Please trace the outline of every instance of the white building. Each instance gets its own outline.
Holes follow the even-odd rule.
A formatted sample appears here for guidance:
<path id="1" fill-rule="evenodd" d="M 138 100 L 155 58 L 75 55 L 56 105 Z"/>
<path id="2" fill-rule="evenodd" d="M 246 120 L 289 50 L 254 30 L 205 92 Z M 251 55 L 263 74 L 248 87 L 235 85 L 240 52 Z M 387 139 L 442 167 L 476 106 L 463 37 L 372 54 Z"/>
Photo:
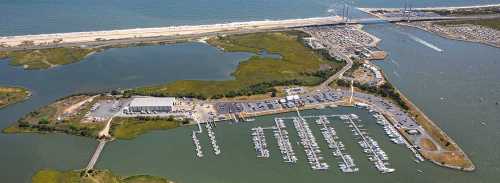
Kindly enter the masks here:
<path id="1" fill-rule="evenodd" d="M 148 112 L 146 111 L 154 112 L 152 111 L 161 112 L 171 112 L 173 108 L 175 100 L 175 98 L 171 97 L 135 97 L 137 98 L 133 98 L 133 99 L 129 105 L 129 110 L 133 112 L 141 112 L 143 111 Z"/>

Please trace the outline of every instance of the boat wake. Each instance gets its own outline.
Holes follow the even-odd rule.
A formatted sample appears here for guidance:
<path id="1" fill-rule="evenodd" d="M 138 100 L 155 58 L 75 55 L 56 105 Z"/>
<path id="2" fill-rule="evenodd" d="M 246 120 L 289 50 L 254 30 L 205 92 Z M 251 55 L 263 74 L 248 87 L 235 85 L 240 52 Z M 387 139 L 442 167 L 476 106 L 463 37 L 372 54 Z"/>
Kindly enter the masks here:
<path id="1" fill-rule="evenodd" d="M 395 59 L 390 58 L 390 61 L 397 67 L 399 67 L 399 63 L 394 60 Z"/>
<path id="2" fill-rule="evenodd" d="M 438 52 L 443 52 L 443 50 L 432 44 L 420 38 L 410 34 L 407 34 L 411 39 L 417 42 L 434 50 Z"/>

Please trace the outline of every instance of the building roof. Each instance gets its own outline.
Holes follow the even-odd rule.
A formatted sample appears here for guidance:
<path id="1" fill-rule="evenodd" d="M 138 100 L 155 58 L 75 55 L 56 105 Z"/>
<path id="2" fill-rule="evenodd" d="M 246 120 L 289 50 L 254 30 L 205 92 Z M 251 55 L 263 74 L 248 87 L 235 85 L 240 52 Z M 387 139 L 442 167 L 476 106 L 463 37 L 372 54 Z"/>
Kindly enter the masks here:
<path id="1" fill-rule="evenodd" d="M 131 101 L 130 106 L 173 106 L 174 104 L 175 98 L 171 97 L 136 97 Z"/>

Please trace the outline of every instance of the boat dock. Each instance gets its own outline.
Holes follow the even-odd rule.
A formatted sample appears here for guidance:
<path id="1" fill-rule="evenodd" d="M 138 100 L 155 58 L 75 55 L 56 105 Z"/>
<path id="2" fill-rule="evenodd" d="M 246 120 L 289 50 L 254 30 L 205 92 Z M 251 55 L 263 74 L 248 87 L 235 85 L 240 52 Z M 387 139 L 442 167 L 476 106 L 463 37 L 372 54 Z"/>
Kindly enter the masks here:
<path id="1" fill-rule="evenodd" d="M 368 154 L 369 160 L 373 162 L 378 171 L 382 173 L 388 173 L 396 171 L 394 170 L 396 169 L 386 167 L 389 163 L 387 162 L 388 158 L 387 154 L 383 151 L 375 140 L 369 136 L 368 136 L 366 132 L 361 130 L 358 124 L 353 121 L 358 119 L 357 115 L 352 114 L 348 116 L 347 115 L 346 125 L 347 123 L 349 127 L 353 128 L 353 134 L 354 136 L 358 136 L 362 139 L 358 142 L 360 146 L 364 149 L 364 152 Z M 345 118 L 346 116 L 342 117 Z"/>
<path id="2" fill-rule="evenodd" d="M 196 133 L 198 132 L 193 131 L 192 134 L 192 139 L 194 143 L 197 157 L 202 157 L 204 156 L 202 150 L 202 148 L 200 144 L 199 139 L 198 140 Z"/>
<path id="3" fill-rule="evenodd" d="M 377 120 L 377 124 L 382 125 L 384 129 L 385 134 L 391 139 L 391 141 L 397 144 L 404 144 L 414 155 L 416 159 L 416 162 L 421 162 L 425 161 L 425 160 L 415 147 L 411 144 L 402 136 L 397 128 L 391 123 L 381 114 L 375 112 L 372 114 Z"/>
<path id="4" fill-rule="evenodd" d="M 221 153 L 221 151 L 219 145 L 218 145 L 216 140 L 215 133 L 213 130 L 212 124 L 207 122 L 205 126 L 206 126 L 207 132 L 213 148 L 215 156 L 216 155 L 222 154 Z"/>
<path id="5" fill-rule="evenodd" d="M 308 161 L 310 165 L 313 170 L 326 170 L 330 167 L 329 166 L 326 162 L 321 162 L 324 158 L 320 155 L 321 151 L 314 135 L 305 119 L 301 117 L 300 113 L 297 108 L 297 111 L 298 117 L 295 117 L 293 120 L 294 125 L 300 138 L 300 142 L 302 146 L 303 146 L 308 159 Z"/>
<path id="6" fill-rule="evenodd" d="M 288 132 L 285 130 L 286 126 L 283 120 L 279 118 L 275 118 L 275 125 L 274 136 L 276 137 L 280 151 L 285 162 L 290 163 L 295 163 L 298 159 L 296 156 L 291 144 L 288 136 Z"/>
<path id="7" fill-rule="evenodd" d="M 264 130 L 261 126 L 254 128 L 250 129 L 252 130 L 252 140 L 254 144 L 254 147 L 256 151 L 257 155 L 257 157 L 262 158 L 269 158 L 270 156 L 269 150 L 267 148 L 266 138 L 265 137 Z"/>
<path id="8" fill-rule="evenodd" d="M 336 157 L 340 157 L 343 161 L 339 163 L 339 169 L 344 172 L 354 172 L 359 171 L 359 167 L 358 169 L 355 164 L 354 161 L 350 155 L 343 152 L 345 149 L 344 144 L 340 141 L 338 141 L 334 140 L 339 138 L 336 133 L 335 129 L 327 125 L 331 123 L 330 122 L 326 116 L 319 116 L 319 118 L 316 122 L 320 127 L 321 125 L 321 131 L 325 140 L 328 145 L 329 148 L 333 150 L 332 154 Z"/>
<path id="9" fill-rule="evenodd" d="M 204 156 L 203 153 L 201 145 L 199 140 L 197 136 L 197 134 L 201 134 L 203 131 L 203 129 L 199 121 L 197 120 L 196 120 L 198 128 L 198 130 L 196 131 L 193 130 L 192 133 L 192 139 L 195 146 L 196 156 L 200 158 Z"/>

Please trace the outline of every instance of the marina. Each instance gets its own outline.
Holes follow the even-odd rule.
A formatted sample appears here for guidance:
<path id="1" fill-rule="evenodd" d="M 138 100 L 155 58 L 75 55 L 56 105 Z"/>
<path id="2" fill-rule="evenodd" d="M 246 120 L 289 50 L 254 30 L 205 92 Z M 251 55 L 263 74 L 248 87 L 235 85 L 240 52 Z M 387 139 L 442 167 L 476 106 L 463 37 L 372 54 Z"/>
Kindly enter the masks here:
<path id="1" fill-rule="evenodd" d="M 383 126 L 384 132 L 390 139 L 393 143 L 402 145 L 404 144 L 413 154 L 415 158 L 415 162 L 422 162 L 426 160 L 423 157 L 418 151 L 414 145 L 413 145 L 399 133 L 398 127 L 397 127 L 390 122 L 388 121 L 386 117 L 375 110 L 373 106 L 362 104 L 360 105 L 356 105 L 359 107 L 368 109 L 369 111 L 376 120 L 376 124 Z"/>
<path id="2" fill-rule="evenodd" d="M 346 172 L 355 172 L 359 171 L 359 168 L 357 168 L 355 163 L 351 156 L 352 155 L 346 154 L 344 153 L 345 147 L 343 143 L 339 140 L 335 140 L 335 139 L 339 139 L 334 128 L 329 126 L 330 122 L 327 118 L 326 116 L 320 116 L 318 120 L 315 122 L 320 126 L 322 126 L 321 129 L 324 138 L 327 143 L 329 148 L 333 150 L 332 154 L 336 157 L 339 157 L 343 160 L 338 165 L 341 171 Z"/>
<path id="3" fill-rule="evenodd" d="M 203 131 L 201 125 L 199 121 L 197 121 L 197 125 L 198 129 L 197 131 L 193 130 L 192 133 L 192 139 L 195 146 L 196 156 L 200 158 L 204 156 L 203 154 L 202 147 L 199 140 L 197 136 L 197 134 L 201 134 Z"/>
<path id="4" fill-rule="evenodd" d="M 295 154 L 288 136 L 288 132 L 286 130 L 286 126 L 283 120 L 279 118 L 275 118 L 275 125 L 274 135 L 277 140 L 280 151 L 284 160 L 284 162 L 291 163 L 296 163 L 298 159 Z"/>
<path id="5" fill-rule="evenodd" d="M 358 116 L 354 114 L 344 117 L 344 119 L 348 118 L 345 123 L 352 129 L 353 135 L 359 137 L 360 141 L 357 143 L 365 150 L 363 150 L 367 155 L 369 160 L 373 162 L 378 171 L 382 173 L 390 173 L 395 171 L 395 169 L 387 167 L 389 164 L 388 162 L 389 158 L 387 154 L 380 147 L 377 141 L 375 141 L 372 137 L 368 136 L 366 131 L 360 128 L 360 125 L 353 121 L 358 120 Z"/>
<path id="6" fill-rule="evenodd" d="M 321 151 L 319 146 L 314 135 L 309 126 L 309 125 L 305 119 L 300 116 L 300 112 L 297 110 L 298 117 L 293 118 L 293 123 L 297 131 L 298 135 L 300 138 L 300 143 L 303 147 L 307 157 L 308 161 L 308 162 L 313 170 L 326 170 L 330 167 L 327 163 L 322 161 L 324 158 L 320 155 Z"/>
<path id="7" fill-rule="evenodd" d="M 217 155 L 221 154 L 220 146 L 217 143 L 215 133 L 212 126 L 213 123 L 207 122 L 205 126 L 206 126 L 208 136 L 210 140 L 211 144 L 213 148 L 214 154 Z"/>
<path id="8" fill-rule="evenodd" d="M 307 162 L 312 170 L 327 171 L 330 167 L 329 162 L 334 159 L 337 160 L 338 169 L 344 173 L 353 173 L 359 171 L 359 167 L 355 162 L 353 156 L 346 151 L 346 147 L 338 135 L 329 118 L 339 119 L 344 122 L 354 137 L 354 141 L 364 150 L 362 152 L 368 156 L 368 160 L 373 163 L 377 171 L 384 174 L 394 172 L 394 168 L 389 167 L 389 157 L 374 138 L 368 135 L 367 130 L 360 122 L 359 116 L 351 113 L 347 114 L 332 114 L 306 115 L 302 116 L 298 108 L 294 116 L 273 117 L 274 123 L 272 126 L 259 125 L 249 129 L 254 150 L 257 158 L 267 159 L 271 159 L 269 147 L 266 137 L 265 131 L 272 130 L 278 148 L 283 162 L 291 164 L 295 164 L 300 160 L 294 150 L 295 143 L 292 143 L 287 130 L 286 122 L 292 122 L 297 134 L 298 140 L 295 144 L 301 146 L 304 150 Z M 411 150 L 416 147 L 411 146 L 392 124 L 383 115 L 372 110 L 370 105 L 365 105 L 359 104 L 357 108 L 361 108 L 366 111 L 375 119 L 374 123 L 383 127 L 384 134 L 389 137 L 389 141 L 396 145 L 401 145 L 405 144 Z M 205 127 L 208 135 L 209 141 L 213 148 L 215 155 L 221 154 L 220 148 L 216 140 L 214 130 L 215 122 L 205 122 Z M 198 157 L 203 157 L 202 148 L 196 134 L 203 132 L 200 122 L 198 125 L 198 129 L 193 131 L 192 137 L 196 148 L 196 153 Z M 331 156 L 324 157 L 321 153 L 320 144 L 316 139 L 314 133 L 321 133 L 325 144 L 331 151 Z M 306 119 L 314 120 L 319 130 L 312 130 Z M 419 162 L 424 160 L 417 151 L 411 151 L 415 153 L 416 161 Z M 243 125 L 243 123 L 235 123 L 229 122 L 230 125 Z"/>
<path id="9" fill-rule="evenodd" d="M 252 140 L 254 144 L 254 147 L 256 151 L 257 155 L 257 157 L 262 158 L 269 158 L 270 156 L 269 150 L 267 148 L 266 138 L 265 137 L 264 130 L 261 126 L 254 128 L 250 129 L 252 130 Z"/>

